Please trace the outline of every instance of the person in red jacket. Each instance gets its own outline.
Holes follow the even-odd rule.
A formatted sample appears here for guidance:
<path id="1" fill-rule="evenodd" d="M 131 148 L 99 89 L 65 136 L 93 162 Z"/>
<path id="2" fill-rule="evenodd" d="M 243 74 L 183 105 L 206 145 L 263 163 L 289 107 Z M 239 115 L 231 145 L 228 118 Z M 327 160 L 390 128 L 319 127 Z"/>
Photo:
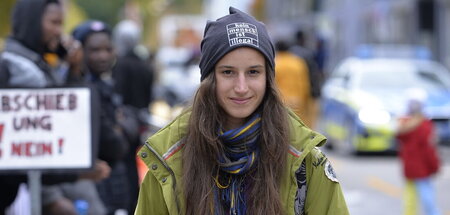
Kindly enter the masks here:
<path id="1" fill-rule="evenodd" d="M 422 109 L 425 96 L 425 92 L 414 90 L 414 92 L 411 91 L 412 96 L 408 100 L 407 115 L 399 119 L 399 125 L 397 137 L 400 148 L 399 153 L 403 166 L 403 172 L 406 179 L 406 183 L 404 209 L 404 214 L 417 214 L 417 193 L 420 198 L 420 200 L 427 215 L 436 215 L 441 214 L 437 207 L 435 199 L 435 193 L 431 182 L 431 178 L 439 169 L 440 162 L 436 152 L 435 145 L 436 139 L 434 133 L 434 129 L 432 121 L 424 116 Z"/>

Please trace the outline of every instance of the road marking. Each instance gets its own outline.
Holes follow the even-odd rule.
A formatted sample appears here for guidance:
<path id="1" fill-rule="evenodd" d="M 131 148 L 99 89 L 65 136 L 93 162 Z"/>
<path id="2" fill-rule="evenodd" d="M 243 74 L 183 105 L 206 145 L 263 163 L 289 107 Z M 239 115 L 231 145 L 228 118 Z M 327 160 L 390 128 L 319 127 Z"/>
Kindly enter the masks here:
<path id="1" fill-rule="evenodd" d="M 368 186 L 369 186 L 390 196 L 396 198 L 401 198 L 402 194 L 402 189 L 383 180 L 377 177 L 373 176 L 368 176 L 367 178 L 367 182 Z"/>

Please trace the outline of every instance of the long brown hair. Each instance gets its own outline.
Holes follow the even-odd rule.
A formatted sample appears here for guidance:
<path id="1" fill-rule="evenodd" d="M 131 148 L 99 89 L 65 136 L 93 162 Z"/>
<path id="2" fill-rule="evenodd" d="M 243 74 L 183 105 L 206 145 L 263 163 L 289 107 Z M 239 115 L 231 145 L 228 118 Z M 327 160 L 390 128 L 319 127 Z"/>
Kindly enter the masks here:
<path id="1" fill-rule="evenodd" d="M 215 91 L 216 87 L 214 71 L 203 80 L 193 100 L 187 136 L 183 154 L 183 186 L 186 203 L 186 215 L 206 215 L 214 213 L 214 178 L 218 165 L 218 156 L 223 149 L 222 144 L 218 139 L 217 131 L 224 121 L 225 112 L 218 104 Z M 282 104 L 275 83 L 273 71 L 266 71 L 267 79 L 265 96 L 259 108 L 262 117 L 261 134 L 259 142 L 260 154 L 251 176 L 252 182 L 247 201 L 247 214 L 283 214 L 279 188 L 281 176 L 285 170 L 286 156 L 289 143 L 289 128 L 287 111 Z"/>

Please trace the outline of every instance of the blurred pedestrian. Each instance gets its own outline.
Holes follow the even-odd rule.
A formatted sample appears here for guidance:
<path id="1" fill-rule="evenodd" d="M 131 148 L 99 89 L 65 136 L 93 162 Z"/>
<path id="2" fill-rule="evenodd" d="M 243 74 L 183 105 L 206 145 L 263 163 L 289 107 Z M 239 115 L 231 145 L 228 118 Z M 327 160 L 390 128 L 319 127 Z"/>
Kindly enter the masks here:
<path id="1" fill-rule="evenodd" d="M 153 68 L 149 61 L 149 54 L 145 47 L 140 44 L 141 32 L 141 28 L 136 22 L 129 20 L 120 21 L 115 28 L 113 34 L 115 48 L 117 51 L 117 62 L 113 69 L 113 77 L 118 93 L 123 97 L 123 104 L 130 105 L 138 109 L 147 109 L 152 99 L 153 75 Z"/>
<path id="2" fill-rule="evenodd" d="M 324 81 L 326 76 L 325 73 L 326 73 L 325 68 L 328 57 L 327 43 L 325 38 L 319 35 L 317 35 L 315 41 L 315 49 L 314 60 L 316 63 L 320 79 L 322 83 L 321 83 L 322 85 Z M 319 94 L 320 96 L 320 91 Z"/>
<path id="3" fill-rule="evenodd" d="M 230 6 L 230 14 L 216 20 L 207 22 L 201 46 L 202 57 L 200 62 L 201 84 L 191 106 L 174 121 L 150 138 L 139 154 L 149 168 L 141 187 L 136 214 L 186 214 L 190 215 L 217 214 L 337 214 L 342 215 L 349 214 L 340 186 L 329 160 L 317 147 L 325 144 L 326 138 L 311 130 L 302 124 L 297 116 L 283 106 L 275 85 L 274 58 L 274 47 L 263 23 Z"/>
<path id="4" fill-rule="evenodd" d="M 64 86 L 68 78 L 79 73 L 81 62 L 81 48 L 77 42 L 69 38 L 66 40 L 62 40 L 62 26 L 64 18 L 63 9 L 61 3 L 57 0 L 18 0 L 15 5 L 12 16 L 12 34 L 6 41 L 5 48 L 1 54 L 0 59 L 0 88 L 35 88 L 58 87 Z M 63 183 L 71 183 L 76 184 L 81 183 L 81 187 L 85 187 L 85 181 L 101 180 L 109 175 L 109 167 L 99 160 L 94 165 L 93 170 L 83 173 L 53 173 L 43 174 L 41 182 L 45 185 L 59 185 Z M 0 176 L 0 214 L 3 214 L 6 208 L 13 202 L 16 197 L 19 185 L 27 182 L 26 174 L 14 173 Z M 42 201 L 45 211 L 48 206 L 57 211 L 66 211 L 69 213 L 75 213 L 71 200 L 65 196 L 61 195 L 49 197 L 47 190 L 48 186 L 43 186 Z M 67 76 L 59 76 L 55 69 L 54 71 L 45 57 L 47 53 L 55 54 L 60 60 L 68 63 L 69 65 L 66 72 Z M 81 196 L 95 200 L 95 193 L 90 197 L 91 192 L 80 193 Z M 92 208 L 95 208 L 95 202 L 89 202 Z M 53 214 L 49 210 L 47 214 Z"/>
<path id="5" fill-rule="evenodd" d="M 426 97 L 425 92 L 421 90 L 415 89 L 409 92 L 406 116 L 399 119 L 399 125 L 397 137 L 399 142 L 399 150 L 400 156 L 403 166 L 403 171 L 406 181 L 404 201 L 404 214 L 409 215 L 418 214 L 417 195 L 420 197 L 420 201 L 424 209 L 425 214 L 430 215 L 436 215 L 441 214 L 437 208 L 434 189 L 432 185 L 432 178 L 438 171 L 440 163 L 436 149 L 436 137 L 432 121 L 424 116 L 423 111 L 423 103 Z"/>
<path id="6" fill-rule="evenodd" d="M 124 108 L 121 97 L 115 90 L 115 84 L 112 75 L 112 69 L 116 58 L 112 40 L 112 33 L 110 29 L 104 22 L 93 20 L 82 23 L 75 28 L 73 32 L 73 36 L 82 43 L 84 56 L 84 65 L 82 74 L 85 81 L 93 86 L 94 90 L 98 93 L 101 107 L 100 117 L 99 146 L 99 158 L 106 161 L 111 167 L 111 176 L 97 184 L 99 194 L 106 207 L 107 214 L 114 214 L 115 211 L 128 208 L 130 200 L 130 192 L 128 182 L 127 168 L 125 164 L 126 155 L 130 147 L 130 143 L 137 137 L 138 127 L 136 119 L 134 115 Z"/>
<path id="7" fill-rule="evenodd" d="M 303 59 L 289 52 L 289 46 L 288 42 L 284 40 L 281 40 L 275 43 L 276 52 L 275 63 L 276 67 L 275 68 L 276 74 L 275 79 L 282 98 L 286 105 L 294 111 L 308 127 L 312 126 L 309 112 L 309 103 L 311 102 L 310 83 L 307 65 Z"/>
<path id="8" fill-rule="evenodd" d="M 123 20 L 117 24 L 113 32 L 113 37 L 114 45 L 117 51 L 117 62 L 113 68 L 112 76 L 115 83 L 115 87 L 117 91 L 123 99 L 123 104 L 130 106 L 134 115 L 139 116 L 143 113 L 148 113 L 150 104 L 152 100 L 153 78 L 153 68 L 149 61 L 149 54 L 145 47 L 139 44 L 141 36 L 141 28 L 135 21 L 129 20 Z M 129 214 L 134 214 L 134 210 L 136 206 L 139 189 L 139 181 L 136 160 L 136 154 L 138 149 L 143 145 L 140 138 L 135 138 L 130 144 L 130 148 L 124 159 L 128 176 L 130 191 L 130 204 L 127 209 Z M 145 126 L 145 122 L 141 122 L 139 131 L 143 131 Z"/>
<path id="9" fill-rule="evenodd" d="M 293 46 L 289 50 L 296 55 L 301 58 L 305 60 L 309 74 L 310 88 L 311 99 L 308 105 L 310 122 L 310 128 L 314 129 L 319 116 L 320 110 L 320 104 L 321 90 L 323 82 L 323 71 L 319 69 L 319 64 L 318 64 L 315 51 L 311 49 L 307 46 L 306 33 L 300 28 L 295 35 L 295 42 Z"/>

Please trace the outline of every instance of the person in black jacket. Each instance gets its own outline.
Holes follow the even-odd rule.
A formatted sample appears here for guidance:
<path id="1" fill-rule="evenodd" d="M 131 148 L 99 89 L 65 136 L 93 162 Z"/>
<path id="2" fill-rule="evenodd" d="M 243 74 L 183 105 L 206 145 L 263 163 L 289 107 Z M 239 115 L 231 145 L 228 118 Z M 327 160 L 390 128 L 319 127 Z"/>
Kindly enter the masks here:
<path id="1" fill-rule="evenodd" d="M 113 40 L 117 55 L 117 62 L 113 68 L 112 76 L 115 83 L 116 89 L 123 99 L 123 104 L 128 106 L 132 110 L 136 116 L 142 113 L 148 113 L 148 108 L 152 98 L 153 76 L 153 69 L 149 61 L 149 54 L 145 47 L 139 44 L 141 36 L 141 29 L 136 22 L 129 20 L 123 20 L 116 25 L 113 32 Z M 135 138 L 130 144 L 130 149 L 126 155 L 125 164 L 126 164 L 130 190 L 130 204 L 128 208 L 128 214 L 134 214 L 139 190 L 139 181 L 136 160 L 136 155 L 137 151 L 143 144 L 140 138 Z M 145 123 L 141 122 L 140 126 L 144 127 Z"/>
<path id="2" fill-rule="evenodd" d="M 123 97 L 123 103 L 139 109 L 147 109 L 152 99 L 153 75 L 153 69 L 149 61 L 149 54 L 146 48 L 139 44 L 141 36 L 141 30 L 139 26 L 136 22 L 129 20 L 123 20 L 116 25 L 113 33 L 114 45 L 117 55 L 117 62 L 114 67 L 112 75 L 118 92 Z"/>
<path id="3" fill-rule="evenodd" d="M 112 77 L 112 69 L 115 57 L 112 41 L 112 36 L 109 27 L 104 23 L 100 21 L 88 21 L 77 26 L 73 32 L 73 36 L 82 43 L 84 54 L 84 67 L 83 72 L 85 80 L 93 86 L 100 96 L 101 111 L 100 120 L 100 136 L 99 157 L 103 160 L 107 161 L 112 168 L 111 176 L 97 185 L 100 196 L 105 204 L 107 210 L 107 214 L 112 214 L 119 209 L 127 209 L 130 201 L 130 194 L 128 182 L 127 169 L 125 163 L 126 156 L 130 147 L 130 143 L 136 136 L 138 129 L 137 121 L 130 117 L 122 104 L 121 96 L 115 92 L 115 83 Z"/>

